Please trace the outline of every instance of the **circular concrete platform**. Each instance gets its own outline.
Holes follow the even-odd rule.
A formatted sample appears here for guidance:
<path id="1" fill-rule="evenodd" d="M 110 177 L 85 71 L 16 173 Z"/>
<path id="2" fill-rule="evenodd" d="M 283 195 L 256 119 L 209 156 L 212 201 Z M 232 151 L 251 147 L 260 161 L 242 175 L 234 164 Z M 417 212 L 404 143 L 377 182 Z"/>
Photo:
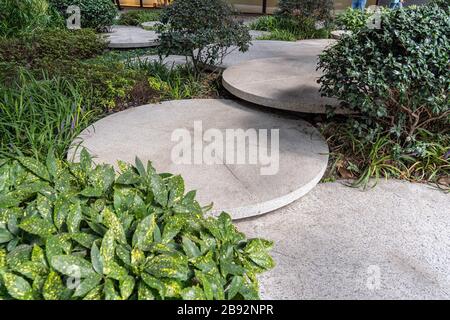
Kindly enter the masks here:
<path id="1" fill-rule="evenodd" d="M 338 39 L 342 38 L 342 37 L 347 35 L 351 35 L 352 33 L 351 31 L 343 30 L 334 30 L 330 32 L 332 39 Z"/>
<path id="2" fill-rule="evenodd" d="M 106 117 L 85 130 L 73 144 L 79 143 L 94 155 L 96 163 L 105 163 L 116 164 L 117 159 L 133 163 L 136 156 L 145 162 L 151 160 L 157 171 L 183 175 L 187 190 L 197 190 L 197 200 L 203 205 L 214 202 L 213 215 L 226 210 L 236 219 L 259 215 L 282 207 L 301 197 L 312 189 L 320 180 L 327 166 L 328 156 L 328 146 L 317 130 L 308 123 L 290 116 L 283 116 L 249 107 L 231 100 L 204 99 L 170 101 L 154 105 L 147 105 L 126 110 Z M 74 148 L 69 151 L 68 159 L 74 161 L 78 160 L 78 154 Z M 182 153 L 187 158 L 183 164 L 179 157 Z M 182 141 L 186 149 L 180 151 Z M 233 140 L 234 133 L 238 136 L 237 140 Z M 209 155 L 216 155 L 213 159 Z"/>
<path id="3" fill-rule="evenodd" d="M 316 70 L 317 60 L 318 58 L 316 54 L 304 53 L 293 57 L 288 57 L 261 59 L 253 60 L 229 67 L 223 73 L 222 83 L 227 90 L 234 95 L 244 100 L 264 106 L 274 108 L 299 112 L 314 113 L 326 113 L 326 105 L 339 106 L 339 100 L 322 97 L 319 91 L 320 87 L 317 81 L 320 76 L 320 72 Z M 341 109 L 337 109 L 336 113 L 346 113 L 346 111 Z"/>
<path id="4" fill-rule="evenodd" d="M 133 26 L 113 26 L 110 33 L 105 34 L 108 44 L 109 48 L 121 49 L 142 48 L 156 46 L 158 45 L 158 34 L 154 31 L 145 30 L 139 27 Z"/>
<path id="5" fill-rule="evenodd" d="M 241 52 L 235 48 L 232 47 L 229 54 L 225 56 L 222 63 L 219 67 L 223 69 L 247 61 L 256 59 L 280 57 L 295 57 L 301 55 L 313 55 L 317 56 L 319 54 L 326 48 L 336 42 L 336 40 L 330 39 L 312 39 L 310 40 L 303 40 L 294 42 L 288 41 L 262 40 L 253 40 L 247 52 Z"/>
<path id="6" fill-rule="evenodd" d="M 134 59 L 133 60 L 133 61 L 138 62 L 138 61 L 149 62 L 155 62 L 159 61 L 166 66 L 170 68 L 173 67 L 181 65 L 185 65 L 192 60 L 188 57 L 180 55 L 170 55 L 161 59 L 159 55 L 147 55 L 145 56 L 138 57 Z"/>

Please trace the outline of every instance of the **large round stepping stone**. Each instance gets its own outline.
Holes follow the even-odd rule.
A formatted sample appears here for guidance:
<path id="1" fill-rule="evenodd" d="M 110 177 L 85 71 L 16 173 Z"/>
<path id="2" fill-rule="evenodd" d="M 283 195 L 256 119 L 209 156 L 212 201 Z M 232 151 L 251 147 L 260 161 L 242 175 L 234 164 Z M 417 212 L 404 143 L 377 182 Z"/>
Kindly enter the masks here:
<path id="1" fill-rule="evenodd" d="M 139 62 L 137 61 L 148 62 L 155 62 L 159 61 L 160 62 L 169 68 L 181 65 L 185 65 L 192 60 L 188 57 L 180 55 L 170 55 L 166 57 L 162 57 L 162 58 L 158 55 L 147 55 L 145 56 L 138 57 L 134 59 L 133 58 L 133 62 Z"/>
<path id="2" fill-rule="evenodd" d="M 282 207 L 301 197 L 313 188 L 320 180 L 327 166 L 328 156 L 328 146 L 317 130 L 308 123 L 290 116 L 283 116 L 260 110 L 230 100 L 212 99 L 171 101 L 129 109 L 104 118 L 82 132 L 74 145 L 79 143 L 94 155 L 96 163 L 105 163 L 116 164 L 117 159 L 133 163 L 136 156 L 143 161 L 151 160 L 157 171 L 183 175 L 187 190 L 197 190 L 198 201 L 203 205 L 214 202 L 213 215 L 226 210 L 236 219 L 262 214 Z M 213 164 L 206 156 L 211 154 L 211 141 L 223 141 L 223 146 L 230 145 L 221 154 L 222 148 L 216 147 L 217 163 Z M 234 143 L 231 135 L 241 129 L 253 138 L 247 140 L 242 144 Z M 183 140 L 187 145 L 184 154 L 190 163 L 180 164 L 172 154 L 180 155 L 178 148 Z M 69 151 L 68 159 L 77 161 L 79 148 Z M 257 161 L 250 162 L 249 150 L 257 151 Z M 267 138 L 268 144 L 263 143 L 266 131 L 271 132 Z M 245 161 L 238 164 L 236 159 L 240 156 L 244 156 Z M 276 129 L 279 136 L 279 148 L 276 147 Z M 270 161 L 261 156 L 268 152 Z M 180 139 L 182 134 L 187 135 L 184 140 Z M 230 138 L 225 138 L 228 132 Z"/>
<path id="3" fill-rule="evenodd" d="M 274 108 L 299 112 L 312 113 L 326 113 L 326 105 L 339 106 L 339 100 L 330 98 L 322 97 L 319 91 L 320 85 L 316 82 L 320 76 L 320 72 L 316 70 L 317 60 L 318 58 L 316 54 L 304 53 L 294 57 L 289 57 L 273 58 L 252 60 L 227 68 L 224 72 L 222 81 L 225 88 L 234 95 L 244 100 L 261 105 Z M 346 110 L 338 109 L 336 113 L 346 113 Z"/>
<path id="4" fill-rule="evenodd" d="M 296 57 L 300 55 L 313 55 L 318 56 L 323 50 L 336 42 L 336 40 L 330 39 L 313 39 L 311 40 L 304 40 L 292 42 L 290 41 L 262 40 L 254 40 L 252 41 L 248 51 L 244 52 L 240 52 L 237 48 L 232 47 L 229 54 L 225 56 L 219 68 L 224 69 L 237 64 L 251 60 L 264 58 L 285 57 Z"/>
<path id="5" fill-rule="evenodd" d="M 110 48 L 121 49 L 142 48 L 156 46 L 158 45 L 158 36 L 155 31 L 145 30 L 139 27 L 131 26 L 113 26 L 110 33 L 105 34 Z"/>

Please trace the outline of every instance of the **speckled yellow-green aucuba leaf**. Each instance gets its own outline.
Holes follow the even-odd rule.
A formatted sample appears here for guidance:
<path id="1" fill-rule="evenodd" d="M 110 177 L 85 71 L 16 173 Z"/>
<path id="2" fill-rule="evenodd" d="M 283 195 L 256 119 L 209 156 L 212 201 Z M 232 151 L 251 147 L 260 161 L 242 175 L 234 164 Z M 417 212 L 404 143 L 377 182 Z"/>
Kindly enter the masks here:
<path id="1" fill-rule="evenodd" d="M 107 275 L 110 270 L 109 269 L 109 265 L 114 261 L 115 247 L 114 235 L 112 230 L 108 230 L 105 234 L 102 241 L 101 245 L 100 252 L 102 258 L 103 266 L 103 273 Z"/>
<path id="2" fill-rule="evenodd" d="M 105 281 L 104 290 L 105 300 L 121 300 L 121 297 L 117 292 L 115 288 L 115 285 L 114 280 L 110 279 L 106 279 Z"/>
<path id="3" fill-rule="evenodd" d="M 34 280 L 37 276 L 41 275 L 41 276 L 46 274 L 47 272 L 47 268 L 39 262 L 27 261 L 25 261 L 15 266 L 14 271 L 20 274 L 29 279 Z"/>
<path id="4" fill-rule="evenodd" d="M 39 263 L 46 267 L 48 266 L 45 257 L 45 253 L 43 249 L 39 246 L 35 244 L 33 247 L 31 255 L 31 261 Z"/>
<path id="5" fill-rule="evenodd" d="M 51 221 L 52 219 L 52 211 L 53 213 L 52 202 L 48 198 L 40 194 L 38 194 L 36 201 L 37 209 L 42 217 L 46 220 Z"/>
<path id="6" fill-rule="evenodd" d="M 51 258 L 51 266 L 56 270 L 65 275 L 76 277 L 84 278 L 96 274 L 92 267 L 91 263 L 84 259 L 78 256 L 70 255 L 58 255 Z"/>
<path id="7" fill-rule="evenodd" d="M 188 269 L 187 259 L 183 256 L 180 255 L 176 256 L 172 256 L 161 254 L 151 259 L 148 264 L 146 270 L 151 274 L 157 277 L 163 277 L 172 278 L 184 281 L 188 279 L 189 267 Z"/>
<path id="8" fill-rule="evenodd" d="M 149 246 L 153 240 L 153 235 L 156 225 L 156 218 L 154 214 L 151 214 L 142 219 L 139 223 L 133 236 L 133 246 L 138 248 L 143 251 L 147 250 Z"/>
<path id="9" fill-rule="evenodd" d="M 13 298 L 21 300 L 33 300 L 33 291 L 28 281 L 23 278 L 12 273 L 5 272 L 2 276 L 4 284 L 8 292 Z"/>
<path id="10" fill-rule="evenodd" d="M 32 172 L 32 173 L 41 178 L 48 181 L 50 180 L 50 176 L 48 171 L 47 168 L 38 161 L 32 158 L 26 157 L 17 157 L 18 161 L 26 168 Z"/>
<path id="11" fill-rule="evenodd" d="M 82 297 L 92 290 L 101 282 L 102 278 L 102 276 L 98 274 L 94 274 L 82 280 L 77 287 L 73 295 L 75 297 Z"/>
<path id="12" fill-rule="evenodd" d="M 131 276 L 126 276 L 125 279 L 120 282 L 120 293 L 122 297 L 122 299 L 127 300 L 133 292 L 135 284 L 135 279 Z"/>
<path id="13" fill-rule="evenodd" d="M 102 299 L 103 289 L 103 285 L 99 285 L 90 291 L 83 299 L 84 300 L 100 300 Z"/>
<path id="14" fill-rule="evenodd" d="M 150 184 L 152 192 L 153 192 L 155 201 L 163 207 L 165 208 L 167 206 L 168 198 L 168 192 L 164 183 L 163 179 L 157 174 L 152 174 L 151 177 Z"/>
<path id="15" fill-rule="evenodd" d="M 116 240 L 120 243 L 126 244 L 126 238 L 124 230 L 122 225 L 119 219 L 113 211 L 108 208 L 104 208 L 102 212 L 103 222 L 113 233 Z"/>
<path id="16" fill-rule="evenodd" d="M 197 285 L 195 286 L 183 289 L 181 293 L 183 300 L 205 300 L 206 298 L 202 289 Z"/>
<path id="17" fill-rule="evenodd" d="M 44 238 L 48 237 L 57 231 L 55 227 L 52 223 L 47 220 L 45 220 L 40 217 L 36 215 L 22 221 L 19 225 L 19 228 L 29 233 L 40 236 Z"/>
<path id="18" fill-rule="evenodd" d="M 145 283 L 141 281 L 138 286 L 138 300 L 154 300 L 155 298 L 151 290 Z"/>
<path id="19" fill-rule="evenodd" d="M 61 297 L 63 293 L 65 288 L 61 279 L 58 273 L 54 271 L 50 271 L 50 272 L 46 279 L 42 289 L 42 293 L 45 300 L 59 300 Z"/>
<path id="20" fill-rule="evenodd" d="M 142 279 L 148 287 L 152 288 L 158 291 L 158 292 L 162 299 L 164 299 L 166 290 L 165 289 L 165 285 L 158 279 L 146 273 L 142 273 L 141 276 Z"/>
<path id="21" fill-rule="evenodd" d="M 79 201 L 76 201 L 76 202 L 69 205 L 67 218 L 66 221 L 69 233 L 75 233 L 79 231 L 80 224 L 82 220 L 82 215 L 81 206 Z"/>
<path id="22" fill-rule="evenodd" d="M 0 248 L 0 268 L 6 266 L 6 256 L 7 254 L 5 249 Z"/>

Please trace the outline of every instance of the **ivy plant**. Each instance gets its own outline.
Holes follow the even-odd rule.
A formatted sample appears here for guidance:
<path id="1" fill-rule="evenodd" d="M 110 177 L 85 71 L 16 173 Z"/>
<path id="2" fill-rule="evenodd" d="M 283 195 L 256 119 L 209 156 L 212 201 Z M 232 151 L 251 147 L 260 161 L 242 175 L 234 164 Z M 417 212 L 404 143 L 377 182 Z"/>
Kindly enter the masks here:
<path id="1" fill-rule="evenodd" d="M 236 229 L 228 213 L 222 213 L 218 218 L 204 215 L 208 207 L 201 207 L 195 199 L 195 190 L 185 193 L 183 178 L 169 174 L 158 174 L 149 162 L 146 166 L 137 158 L 134 166 L 119 161 L 119 173 L 110 165 L 94 165 L 89 154 L 83 149 L 79 163 L 69 163 L 58 160 L 50 153 L 44 163 L 25 157 L 0 160 L 0 299 L 44 299 L 48 300 L 69 299 L 108 299 L 112 300 L 141 299 L 258 299 L 257 274 L 272 268 L 274 263 L 269 253 L 272 243 L 262 239 L 248 239 Z"/>

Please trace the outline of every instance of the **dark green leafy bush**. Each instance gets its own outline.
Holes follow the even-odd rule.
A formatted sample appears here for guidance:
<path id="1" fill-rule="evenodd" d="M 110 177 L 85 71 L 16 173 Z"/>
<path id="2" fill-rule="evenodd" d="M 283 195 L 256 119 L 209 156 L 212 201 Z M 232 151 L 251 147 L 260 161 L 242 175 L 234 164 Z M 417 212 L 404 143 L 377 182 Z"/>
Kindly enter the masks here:
<path id="1" fill-rule="evenodd" d="M 0 3 L 0 37 L 12 37 L 34 32 L 43 28 L 57 24 L 58 15 L 50 9 L 47 0 L 2 0 Z"/>
<path id="2" fill-rule="evenodd" d="M 321 56 L 319 66 L 324 70 L 324 74 L 320 79 L 322 93 L 328 96 L 337 98 L 347 103 L 349 108 L 361 114 L 355 119 L 354 128 L 359 138 L 374 142 L 380 134 L 387 134 L 397 142 L 396 147 L 391 150 L 398 156 L 402 154 L 422 155 L 423 149 L 417 135 L 420 130 L 427 130 L 432 133 L 445 132 L 450 120 L 450 104 L 449 99 L 450 81 L 449 48 L 450 21 L 448 12 L 434 5 L 428 5 L 384 12 L 381 17 L 381 29 L 365 28 L 351 37 L 345 37 Z"/>
<path id="3" fill-rule="evenodd" d="M 347 8 L 346 10 L 338 14 L 335 19 L 335 24 L 337 29 L 347 30 L 355 32 L 365 27 L 369 18 L 371 14 L 367 11 L 363 11 L 351 8 Z"/>
<path id="4" fill-rule="evenodd" d="M 159 49 L 162 56 L 174 53 L 186 55 L 192 58 L 195 69 L 197 72 L 205 65 L 210 65 L 214 66 L 220 63 L 223 58 L 229 51 L 232 46 L 243 52 L 248 49 L 251 38 L 247 29 L 242 23 L 238 22 L 233 19 L 231 6 L 223 0 L 185 0 L 183 1 L 176 1 L 164 9 L 161 18 L 163 25 L 159 27 L 160 39 L 160 44 Z"/>
<path id="5" fill-rule="evenodd" d="M 276 13 L 283 16 L 297 17 L 302 19 L 309 18 L 315 21 L 322 20 L 320 21 L 330 22 L 334 8 L 334 0 L 279 0 L 278 5 L 279 9 Z"/>
<path id="6" fill-rule="evenodd" d="M 66 11 L 69 5 L 76 5 L 80 7 L 81 13 L 81 28 L 91 28 L 102 32 L 107 30 L 107 28 L 113 24 L 118 12 L 116 5 L 110 0 L 50 0 L 50 2 L 64 17 L 68 17 Z"/>
<path id="7" fill-rule="evenodd" d="M 109 299 L 258 299 L 257 274 L 273 267 L 273 261 L 268 252 L 273 243 L 260 239 L 248 239 L 234 227 L 228 214 L 222 213 L 218 218 L 204 217 L 204 210 L 195 200 L 195 192 L 185 193 L 183 179 L 179 176 L 157 174 L 149 162 L 146 169 L 138 159 L 135 167 L 120 162 L 121 173 L 116 175 L 113 167 L 108 165 L 93 166 L 89 155 L 83 150 L 80 163 L 68 163 L 57 160 L 50 153 L 45 163 L 40 163 L 31 158 L 20 157 L 15 160 L 0 160 L 0 299 Z"/>

